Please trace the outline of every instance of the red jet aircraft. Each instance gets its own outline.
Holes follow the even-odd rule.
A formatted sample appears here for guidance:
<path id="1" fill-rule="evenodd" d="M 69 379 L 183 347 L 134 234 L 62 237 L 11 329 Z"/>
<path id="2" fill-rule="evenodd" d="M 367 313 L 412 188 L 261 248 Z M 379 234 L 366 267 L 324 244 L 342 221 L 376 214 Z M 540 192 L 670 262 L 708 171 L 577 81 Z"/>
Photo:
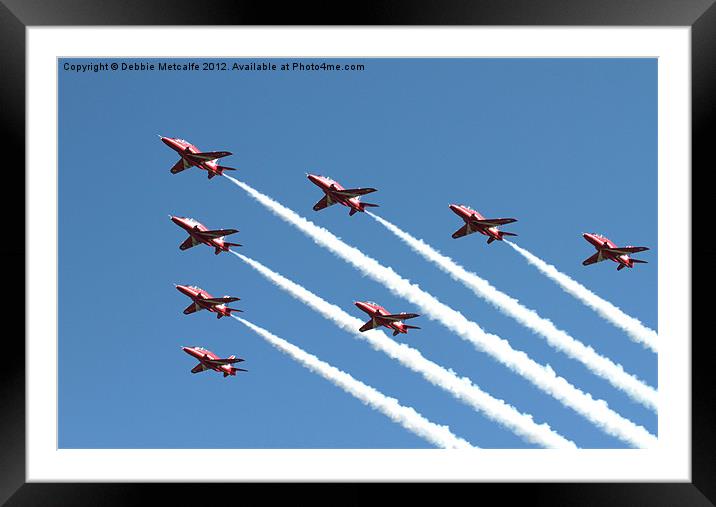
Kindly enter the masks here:
<path id="1" fill-rule="evenodd" d="M 593 255 L 582 262 L 584 266 L 596 263 L 608 259 L 618 263 L 617 270 L 623 269 L 624 267 L 633 268 L 635 263 L 648 263 L 645 261 L 631 258 L 628 254 L 649 250 L 649 247 L 639 247 L 633 246 L 619 247 L 606 237 L 596 234 L 584 233 L 583 237 L 596 248 L 597 252 Z"/>
<path id="2" fill-rule="evenodd" d="M 192 303 L 182 312 L 186 315 L 203 310 L 207 310 L 217 314 L 217 319 L 226 316 L 230 316 L 232 311 L 242 312 L 242 310 L 227 307 L 226 304 L 239 300 L 241 298 L 226 296 L 219 298 L 215 298 L 210 294 L 199 287 L 193 286 L 175 285 L 178 291 L 192 299 Z"/>
<path id="3" fill-rule="evenodd" d="M 195 367 L 191 369 L 191 373 L 199 373 L 210 369 L 222 373 L 225 378 L 228 376 L 235 376 L 237 371 L 241 371 L 245 372 L 249 370 L 232 367 L 231 365 L 245 360 L 232 355 L 227 358 L 220 358 L 212 352 L 201 347 L 189 347 L 181 346 L 182 350 L 200 361 Z"/>
<path id="4" fill-rule="evenodd" d="M 465 222 L 465 225 L 452 234 L 452 238 L 456 239 L 473 233 L 478 232 L 489 237 L 487 243 L 489 244 L 496 240 L 502 240 L 504 236 L 518 236 L 515 234 L 498 230 L 499 225 L 509 224 L 518 221 L 513 218 L 506 218 L 486 219 L 478 212 L 465 205 L 450 204 L 449 208 Z"/>
<path id="5" fill-rule="evenodd" d="M 316 175 L 307 174 L 308 179 L 320 188 L 326 195 L 313 206 L 313 211 L 318 211 L 328 207 L 337 203 L 350 208 L 349 216 L 351 216 L 358 212 L 364 212 L 366 207 L 378 207 L 378 204 L 364 203 L 359 200 L 360 196 L 377 191 L 375 188 L 362 188 L 346 189 L 337 182 L 328 177 Z"/>
<path id="6" fill-rule="evenodd" d="M 373 302 L 365 302 L 358 301 L 354 304 L 372 318 L 358 330 L 362 332 L 372 329 L 378 326 L 384 326 L 393 330 L 393 336 L 403 333 L 406 334 L 409 329 L 420 329 L 419 327 L 404 324 L 402 320 L 418 317 L 420 314 L 410 313 L 390 314 L 385 308 Z"/>
<path id="7" fill-rule="evenodd" d="M 185 140 L 177 138 L 164 137 L 160 135 L 161 141 L 175 151 L 180 155 L 180 159 L 170 170 L 171 174 L 176 174 L 185 170 L 191 167 L 196 167 L 208 171 L 208 178 L 210 179 L 218 175 L 222 175 L 224 170 L 237 170 L 234 168 L 218 165 L 218 160 L 222 158 L 233 154 L 227 151 L 201 152 L 197 147 Z"/>
<path id="8" fill-rule="evenodd" d="M 239 244 L 224 241 L 225 236 L 239 232 L 235 229 L 228 229 L 210 230 L 202 224 L 192 218 L 173 216 L 169 215 L 170 219 L 177 225 L 183 228 L 189 233 L 189 237 L 179 246 L 180 250 L 185 250 L 202 243 L 214 248 L 216 256 L 223 251 L 229 251 L 229 246 L 242 246 Z"/>

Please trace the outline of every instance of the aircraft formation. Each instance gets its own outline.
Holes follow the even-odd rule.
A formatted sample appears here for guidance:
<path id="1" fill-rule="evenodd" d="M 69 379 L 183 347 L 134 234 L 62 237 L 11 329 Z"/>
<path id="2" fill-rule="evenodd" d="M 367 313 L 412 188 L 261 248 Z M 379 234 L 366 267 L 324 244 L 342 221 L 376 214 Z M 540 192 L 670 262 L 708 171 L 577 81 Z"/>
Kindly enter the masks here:
<path id="1" fill-rule="evenodd" d="M 206 171 L 209 179 L 237 169 L 218 164 L 219 159 L 233 154 L 228 151 L 217 151 L 203 152 L 194 145 L 183 139 L 160 136 L 161 141 L 175 151 L 181 158 L 169 169 L 173 175 L 193 167 Z M 361 201 L 360 197 L 378 191 L 374 188 L 345 188 L 339 183 L 329 177 L 306 173 L 307 179 L 320 188 L 324 195 L 313 207 L 313 211 L 320 211 L 337 203 L 348 208 L 350 216 L 379 205 Z M 463 220 L 464 224 L 451 235 L 454 240 L 477 232 L 487 237 L 487 244 L 504 240 L 504 236 L 517 236 L 517 234 L 501 230 L 501 226 L 517 222 L 516 218 L 486 218 L 476 210 L 464 204 L 450 204 L 448 208 Z M 210 229 L 193 218 L 169 215 L 170 220 L 190 235 L 178 246 L 181 251 L 203 244 L 213 248 L 215 255 L 229 251 L 232 246 L 242 245 L 224 240 L 226 236 L 237 233 L 237 229 Z M 619 247 L 605 236 L 594 233 L 584 233 L 582 237 L 595 248 L 596 252 L 581 263 L 585 266 L 607 260 L 617 263 L 617 271 L 627 268 L 633 268 L 636 263 L 647 263 L 647 261 L 632 258 L 630 254 L 646 251 L 649 247 L 637 246 Z M 393 336 L 407 334 L 409 329 L 420 329 L 419 327 L 405 324 L 404 320 L 420 317 L 415 313 L 400 312 L 394 315 L 377 303 L 369 301 L 356 301 L 354 305 L 371 318 L 358 331 L 363 332 L 382 326 L 392 331 Z M 203 310 L 216 314 L 217 319 L 242 311 L 225 305 L 240 300 L 236 297 L 226 296 L 217 299 L 201 288 L 190 285 L 175 285 L 178 291 L 191 299 L 191 304 L 182 312 L 186 315 Z M 195 373 L 211 370 L 223 373 L 224 377 L 235 376 L 237 371 L 249 371 L 231 365 L 245 360 L 232 355 L 227 358 L 221 358 L 209 350 L 197 346 L 191 347 L 182 346 L 183 351 L 200 361 L 190 372 Z"/>

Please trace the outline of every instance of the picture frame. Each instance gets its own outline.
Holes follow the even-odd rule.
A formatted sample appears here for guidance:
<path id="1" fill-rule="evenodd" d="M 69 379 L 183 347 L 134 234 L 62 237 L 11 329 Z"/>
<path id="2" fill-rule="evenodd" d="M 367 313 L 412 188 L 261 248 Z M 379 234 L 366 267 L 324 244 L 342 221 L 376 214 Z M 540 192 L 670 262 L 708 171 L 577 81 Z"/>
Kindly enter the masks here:
<path id="1" fill-rule="evenodd" d="M 565 2 L 552 0 L 533 5 L 530 1 L 464 3 L 456 0 L 433 5 L 428 2 L 392 2 L 389 9 L 379 4 L 367 4 L 349 20 L 353 25 L 551 25 L 690 26 L 692 38 L 692 166 L 713 167 L 713 156 L 708 148 L 708 127 L 714 116 L 713 105 L 716 81 L 710 68 L 716 51 L 716 8 L 713 1 L 684 1 L 646 0 L 635 2 L 573 0 L 566 9 Z M 3 73 L 1 94 L 4 136 L 7 151 L 19 155 L 12 162 L 24 165 L 25 97 L 25 29 L 30 26 L 47 25 L 232 25 L 303 24 L 342 25 L 347 20 L 324 6 L 296 5 L 284 11 L 271 12 L 270 6 L 259 7 L 251 2 L 213 2 L 210 9 L 202 9 L 187 1 L 138 3 L 130 8 L 118 1 L 108 4 L 85 1 L 27 2 L 4 0 L 0 6 L 0 39 L 6 49 L 0 57 Z M 716 501 L 716 448 L 713 429 L 716 423 L 711 402 L 714 377 L 705 340 L 692 340 L 692 443 L 692 483 L 596 484 L 524 484 L 515 489 L 513 485 L 483 485 L 503 494 L 514 495 L 514 491 L 539 504 L 713 505 Z M 25 482 L 25 380 L 28 360 L 19 346 L 12 361 L 6 363 L 0 375 L 4 404 L 0 440 L 2 472 L 0 479 L 0 501 L 8 500 L 8 505 L 63 504 L 79 505 L 102 504 L 125 504 L 143 499 L 149 489 L 161 488 L 162 496 L 184 498 L 188 487 L 117 484 L 42 484 Z M 696 247 L 692 247 L 692 261 L 699 270 L 699 282 L 704 285 L 710 281 L 712 270 L 710 263 L 715 251 L 710 237 L 699 237 Z M 25 253 L 18 243 L 4 245 L 1 254 L 7 265 L 16 266 L 25 262 Z M 4 199 L 5 216 L 15 215 L 24 203 Z M 20 283 L 20 269 L 10 269 L 7 282 L 17 287 Z M 692 198 L 693 220 L 708 215 L 696 206 L 697 200 Z M 19 344 L 19 332 L 6 328 L 6 339 Z M 25 319 L 39 318 L 39 314 L 25 307 Z M 231 486 L 223 484 L 218 491 L 222 495 L 228 494 Z M 692 308 L 709 303 L 693 298 Z M 6 308 L 15 306 L 5 293 Z M 23 193 L 11 192 L 21 201 Z"/>

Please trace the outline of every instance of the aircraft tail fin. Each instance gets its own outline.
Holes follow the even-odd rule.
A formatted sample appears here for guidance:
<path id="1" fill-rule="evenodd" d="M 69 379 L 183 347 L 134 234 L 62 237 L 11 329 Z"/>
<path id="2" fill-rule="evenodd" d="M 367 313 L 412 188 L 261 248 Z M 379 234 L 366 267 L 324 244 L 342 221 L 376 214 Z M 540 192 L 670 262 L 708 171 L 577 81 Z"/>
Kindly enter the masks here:
<path id="1" fill-rule="evenodd" d="M 421 329 L 421 328 L 417 326 L 409 325 L 405 324 L 404 327 L 407 329 Z"/>
<path id="2" fill-rule="evenodd" d="M 491 244 L 491 243 L 496 240 L 495 239 L 494 237 L 490 236 L 487 240 L 487 244 Z"/>
<path id="3" fill-rule="evenodd" d="M 616 269 L 617 269 L 617 271 L 623 270 L 622 269 L 626 266 L 623 264 L 619 264 Z"/>
<path id="4" fill-rule="evenodd" d="M 648 262 L 643 260 L 635 259 L 631 258 L 633 259 L 631 259 L 633 263 L 648 263 Z"/>
<path id="5" fill-rule="evenodd" d="M 399 331 L 395 330 L 393 332 L 393 336 L 397 336 L 399 333 Z"/>
<path id="6" fill-rule="evenodd" d="M 358 211 L 365 211 L 366 206 L 367 207 L 379 207 L 379 205 L 370 203 L 363 202 L 359 202 L 359 209 L 357 210 L 353 207 L 349 213 L 350 216 L 352 216 Z"/>

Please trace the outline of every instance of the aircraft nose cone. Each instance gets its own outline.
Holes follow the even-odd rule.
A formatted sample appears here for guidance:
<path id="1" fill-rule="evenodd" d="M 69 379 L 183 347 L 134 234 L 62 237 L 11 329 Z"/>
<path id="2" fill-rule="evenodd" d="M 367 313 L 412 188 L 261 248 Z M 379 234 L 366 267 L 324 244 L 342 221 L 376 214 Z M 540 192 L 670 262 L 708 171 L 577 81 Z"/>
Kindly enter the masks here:
<path id="1" fill-rule="evenodd" d="M 307 177 L 311 182 L 316 183 L 317 183 L 318 179 L 317 176 L 316 176 L 312 174 L 307 174 Z"/>

